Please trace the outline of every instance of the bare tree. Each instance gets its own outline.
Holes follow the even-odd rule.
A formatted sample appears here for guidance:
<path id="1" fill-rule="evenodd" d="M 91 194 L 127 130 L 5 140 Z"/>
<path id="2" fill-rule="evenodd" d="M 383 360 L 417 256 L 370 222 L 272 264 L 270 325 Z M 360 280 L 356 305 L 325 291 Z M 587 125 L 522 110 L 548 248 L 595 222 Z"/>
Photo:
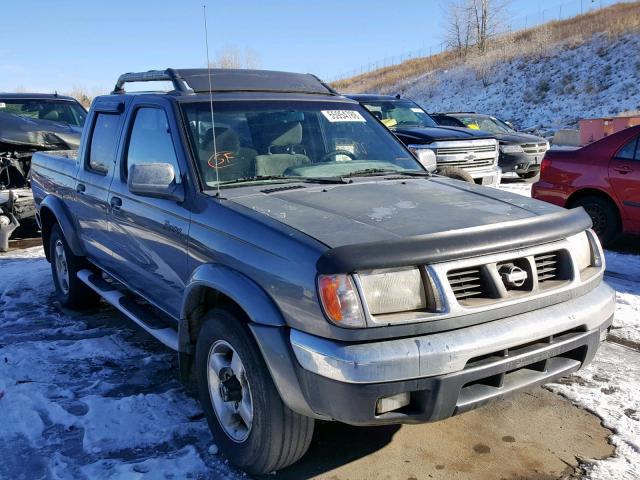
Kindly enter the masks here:
<path id="1" fill-rule="evenodd" d="M 475 43 L 480 52 L 486 51 L 488 41 L 503 31 L 505 23 L 507 10 L 510 4 L 510 0 L 471 0 L 471 5 L 475 30 Z"/>
<path id="2" fill-rule="evenodd" d="M 448 22 L 446 27 L 445 40 L 449 48 L 454 50 L 462 57 L 467 55 L 470 44 L 472 41 L 474 33 L 471 11 L 469 1 L 460 1 L 447 3 L 447 9 L 446 14 L 448 18 Z"/>
<path id="3" fill-rule="evenodd" d="M 462 56 L 467 56 L 470 46 L 475 46 L 483 54 L 487 48 L 487 42 L 504 30 L 508 8 L 511 0 L 452 0 L 447 3 L 446 16 L 447 14 L 446 41 L 449 47 L 454 49 Z"/>
<path id="4" fill-rule="evenodd" d="M 216 59 L 210 65 L 215 68 L 232 69 L 253 69 L 260 68 L 261 64 L 259 54 L 251 48 L 245 47 L 244 51 L 241 51 L 240 48 L 234 45 L 227 45 L 224 48 L 217 52 Z"/>

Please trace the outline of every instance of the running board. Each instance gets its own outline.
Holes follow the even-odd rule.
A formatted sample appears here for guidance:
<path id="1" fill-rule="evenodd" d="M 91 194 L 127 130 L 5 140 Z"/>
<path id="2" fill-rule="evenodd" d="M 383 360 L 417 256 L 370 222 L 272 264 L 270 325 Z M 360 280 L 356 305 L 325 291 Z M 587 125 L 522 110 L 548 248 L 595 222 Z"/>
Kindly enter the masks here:
<path id="1" fill-rule="evenodd" d="M 173 350 L 178 351 L 178 332 L 170 327 L 159 328 L 155 327 L 146 322 L 142 318 L 151 314 L 151 312 L 146 312 L 144 308 L 131 300 L 131 297 L 123 293 L 105 281 L 96 273 L 86 269 L 77 272 L 78 278 L 103 298 L 107 302 L 113 306 L 162 343 Z"/>

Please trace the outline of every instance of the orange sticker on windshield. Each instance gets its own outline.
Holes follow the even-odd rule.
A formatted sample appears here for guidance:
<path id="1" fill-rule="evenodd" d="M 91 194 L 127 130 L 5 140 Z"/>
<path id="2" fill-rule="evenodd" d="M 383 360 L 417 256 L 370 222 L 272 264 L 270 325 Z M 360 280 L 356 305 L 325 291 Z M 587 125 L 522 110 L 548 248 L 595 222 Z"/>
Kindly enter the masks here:
<path id="1" fill-rule="evenodd" d="M 213 155 L 209 158 L 208 163 L 209 167 L 214 168 L 223 168 L 228 166 L 233 163 L 235 156 L 234 152 L 228 151 L 223 151 L 216 154 L 215 159 Z"/>

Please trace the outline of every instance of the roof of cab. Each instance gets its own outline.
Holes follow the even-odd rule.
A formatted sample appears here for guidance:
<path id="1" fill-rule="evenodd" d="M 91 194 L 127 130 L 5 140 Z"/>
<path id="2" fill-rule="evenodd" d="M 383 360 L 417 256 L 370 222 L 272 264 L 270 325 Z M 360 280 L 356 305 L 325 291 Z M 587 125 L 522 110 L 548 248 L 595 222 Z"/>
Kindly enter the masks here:
<path id="1" fill-rule="evenodd" d="M 120 75 L 112 93 L 117 94 L 125 93 L 124 87 L 126 83 L 137 82 L 172 82 L 174 90 L 166 93 L 179 96 L 200 94 L 212 92 L 260 92 L 326 95 L 337 96 L 337 92 L 319 79 L 316 75 L 264 70 L 238 69 L 175 69 L 169 68 L 163 71 L 155 70 L 144 72 L 133 72 Z"/>

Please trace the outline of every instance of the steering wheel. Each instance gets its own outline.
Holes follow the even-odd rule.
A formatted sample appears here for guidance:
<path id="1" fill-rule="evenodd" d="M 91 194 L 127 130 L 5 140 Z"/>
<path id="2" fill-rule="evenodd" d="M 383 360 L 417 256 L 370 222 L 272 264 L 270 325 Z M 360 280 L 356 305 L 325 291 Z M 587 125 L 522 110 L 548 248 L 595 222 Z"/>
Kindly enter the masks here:
<path id="1" fill-rule="evenodd" d="M 351 160 L 356 160 L 356 155 L 350 151 L 337 149 L 332 151 L 328 152 L 321 157 L 320 161 L 322 162 L 329 158 L 330 157 L 340 155 L 344 155 L 348 156 Z"/>

